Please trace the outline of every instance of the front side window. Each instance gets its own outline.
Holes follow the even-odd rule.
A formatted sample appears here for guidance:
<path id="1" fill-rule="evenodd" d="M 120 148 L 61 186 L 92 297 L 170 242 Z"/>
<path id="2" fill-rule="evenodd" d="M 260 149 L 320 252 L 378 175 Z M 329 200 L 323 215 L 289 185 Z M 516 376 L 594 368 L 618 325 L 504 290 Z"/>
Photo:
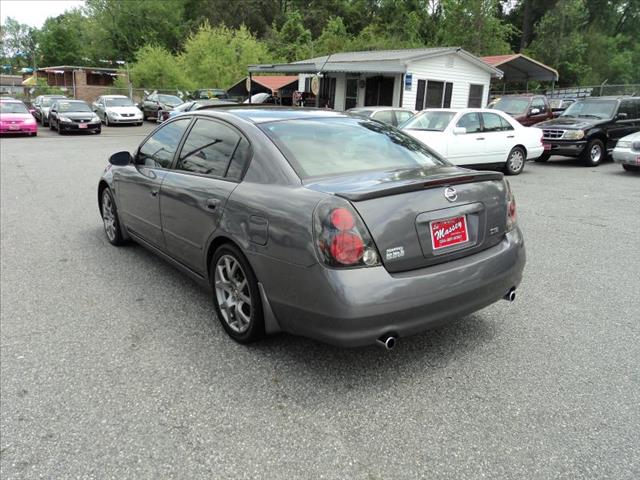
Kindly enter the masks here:
<path id="1" fill-rule="evenodd" d="M 636 110 L 636 103 L 640 103 L 630 99 L 621 101 L 618 113 L 624 113 L 627 115 L 627 119 L 633 119 L 638 118 Z"/>
<path id="2" fill-rule="evenodd" d="M 390 126 L 366 119 L 350 118 L 313 118 L 261 123 L 259 127 L 265 132 L 283 153 L 301 179 L 320 176 L 331 176 L 377 170 L 432 169 L 448 164 L 425 146 L 408 135 Z"/>
<path id="3" fill-rule="evenodd" d="M 241 137 L 236 131 L 229 127 L 220 123 L 203 119 L 198 119 L 188 135 L 182 149 L 176 169 L 220 177 L 224 176 L 232 156 L 239 144 Z"/>
<path id="4" fill-rule="evenodd" d="M 185 118 L 165 124 L 157 131 L 139 148 L 136 164 L 154 168 L 169 168 L 182 137 L 191 119 Z"/>
<path id="5" fill-rule="evenodd" d="M 537 97 L 532 100 L 531 107 L 531 109 L 536 108 L 541 112 L 545 112 L 546 111 L 546 107 L 543 99 L 538 97 Z"/>
<path id="6" fill-rule="evenodd" d="M 480 117 L 478 113 L 467 113 L 461 117 L 456 126 L 461 127 L 466 129 L 466 133 L 477 133 L 481 131 Z"/>
<path id="7" fill-rule="evenodd" d="M 447 127 L 455 115 L 455 112 L 443 111 L 423 111 L 409 119 L 402 127 L 404 129 L 418 130 L 435 131 L 444 131 Z"/>

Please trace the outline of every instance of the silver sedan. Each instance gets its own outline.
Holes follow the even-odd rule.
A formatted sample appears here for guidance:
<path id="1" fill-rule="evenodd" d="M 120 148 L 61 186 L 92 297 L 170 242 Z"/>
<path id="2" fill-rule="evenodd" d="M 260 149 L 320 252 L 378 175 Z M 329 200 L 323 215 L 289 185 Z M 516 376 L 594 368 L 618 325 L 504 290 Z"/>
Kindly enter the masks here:
<path id="1" fill-rule="evenodd" d="M 613 158 L 615 162 L 621 163 L 624 169 L 628 171 L 640 171 L 640 132 L 636 132 L 622 138 L 618 141 L 614 150 L 613 151 Z"/>

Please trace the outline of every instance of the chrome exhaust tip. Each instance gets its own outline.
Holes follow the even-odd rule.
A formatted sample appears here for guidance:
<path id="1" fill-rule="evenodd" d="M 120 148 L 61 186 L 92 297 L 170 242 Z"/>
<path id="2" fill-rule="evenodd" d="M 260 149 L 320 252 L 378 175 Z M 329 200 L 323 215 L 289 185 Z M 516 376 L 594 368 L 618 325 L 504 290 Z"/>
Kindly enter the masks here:
<path id="1" fill-rule="evenodd" d="M 397 337 L 394 335 L 388 334 L 390 335 L 384 335 L 378 339 L 376 341 L 378 345 L 382 346 L 385 350 L 390 351 L 394 349 L 397 343 Z"/>
<path id="2" fill-rule="evenodd" d="M 512 302 L 515 300 L 516 296 L 516 288 L 514 287 L 513 286 L 503 298 L 508 301 Z"/>

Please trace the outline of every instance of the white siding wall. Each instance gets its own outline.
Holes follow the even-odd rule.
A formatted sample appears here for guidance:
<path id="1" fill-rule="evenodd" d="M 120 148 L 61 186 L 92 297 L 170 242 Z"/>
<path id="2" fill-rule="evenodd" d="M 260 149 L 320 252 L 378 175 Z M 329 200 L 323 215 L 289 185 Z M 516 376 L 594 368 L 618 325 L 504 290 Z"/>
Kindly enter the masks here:
<path id="1" fill-rule="evenodd" d="M 455 54 L 451 54 L 417 61 L 408 64 L 406 72 L 412 74 L 412 86 L 410 92 L 405 88 L 401 107 L 415 109 L 418 80 L 452 82 L 453 86 L 451 104 L 451 108 L 466 108 L 468 104 L 469 90 L 471 84 L 484 84 L 482 107 L 486 106 L 491 77 L 490 73 Z"/>

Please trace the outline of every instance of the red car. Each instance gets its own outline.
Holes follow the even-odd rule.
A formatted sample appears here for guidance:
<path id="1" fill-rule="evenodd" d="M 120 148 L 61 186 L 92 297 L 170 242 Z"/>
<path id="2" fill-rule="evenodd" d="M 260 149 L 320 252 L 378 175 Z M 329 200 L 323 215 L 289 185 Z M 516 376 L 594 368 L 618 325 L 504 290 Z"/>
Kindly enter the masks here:
<path id="1" fill-rule="evenodd" d="M 24 103 L 18 100 L 0 99 L 0 134 L 26 134 L 33 136 L 37 136 L 37 122 Z"/>
<path id="2" fill-rule="evenodd" d="M 495 100 L 488 105 L 488 108 L 498 109 L 512 116 L 524 126 L 531 126 L 543 121 L 549 120 L 554 118 L 553 112 L 545 95 L 507 95 Z"/>

